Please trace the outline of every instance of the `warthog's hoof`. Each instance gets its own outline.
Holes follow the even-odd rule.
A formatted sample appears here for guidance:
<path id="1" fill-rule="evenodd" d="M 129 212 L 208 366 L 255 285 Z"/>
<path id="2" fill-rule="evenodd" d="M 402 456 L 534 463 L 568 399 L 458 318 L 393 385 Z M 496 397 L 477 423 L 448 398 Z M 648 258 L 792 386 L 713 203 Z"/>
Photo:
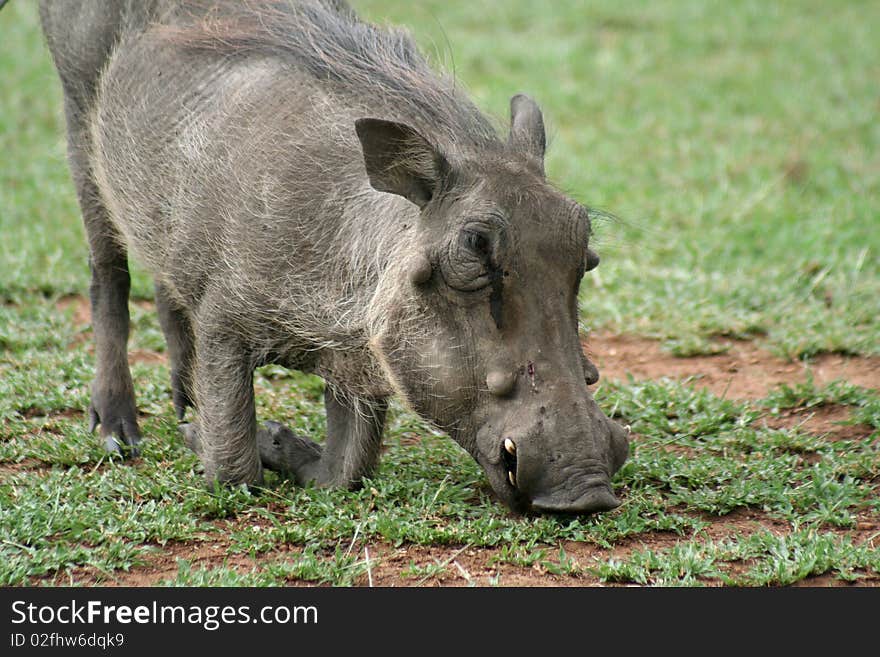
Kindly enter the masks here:
<path id="1" fill-rule="evenodd" d="M 124 458 L 137 458 L 140 454 L 139 446 L 141 438 L 135 415 L 129 412 L 119 412 L 113 404 L 104 405 L 100 413 L 92 402 L 89 406 L 89 431 L 93 433 L 100 424 L 100 433 L 104 440 L 104 447 L 110 454 Z"/>
<path id="2" fill-rule="evenodd" d="M 277 422 L 268 421 L 257 431 L 257 442 L 261 461 L 264 467 L 291 475 L 300 484 L 305 484 L 312 479 L 311 468 L 320 458 L 322 453 L 322 447 L 309 439 L 297 435 L 285 426 Z"/>

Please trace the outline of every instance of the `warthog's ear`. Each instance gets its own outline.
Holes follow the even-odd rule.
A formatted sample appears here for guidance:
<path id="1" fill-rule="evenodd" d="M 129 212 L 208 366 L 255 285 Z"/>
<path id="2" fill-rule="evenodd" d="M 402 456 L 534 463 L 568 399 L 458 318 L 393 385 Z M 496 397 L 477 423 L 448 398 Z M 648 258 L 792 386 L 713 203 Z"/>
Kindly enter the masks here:
<path id="1" fill-rule="evenodd" d="M 509 138 L 509 142 L 513 147 L 530 155 L 535 159 L 543 172 L 543 162 L 546 145 L 545 129 L 541 111 L 535 101 L 523 94 L 517 94 L 511 98 L 510 104 L 511 116 L 511 124 Z"/>
<path id="2" fill-rule="evenodd" d="M 367 175 L 373 188 L 379 191 L 392 193 L 405 197 L 422 209 L 433 198 L 448 170 L 449 165 L 444 156 L 418 132 L 408 125 L 379 119 L 363 118 L 355 121 L 356 131 L 361 143 Z"/>

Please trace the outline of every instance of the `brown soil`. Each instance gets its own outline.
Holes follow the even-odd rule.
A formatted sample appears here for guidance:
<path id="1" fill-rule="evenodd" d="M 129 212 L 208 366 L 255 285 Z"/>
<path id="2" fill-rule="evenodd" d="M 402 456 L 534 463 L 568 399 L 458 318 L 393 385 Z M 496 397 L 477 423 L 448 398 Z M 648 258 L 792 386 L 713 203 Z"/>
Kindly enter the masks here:
<path id="1" fill-rule="evenodd" d="M 45 463 L 35 458 L 26 458 L 21 461 L 14 462 L 0 463 L 0 481 L 5 481 L 7 478 L 20 473 L 43 469 L 47 467 Z"/>
<path id="2" fill-rule="evenodd" d="M 810 372 L 816 384 L 823 385 L 840 378 L 862 387 L 880 389 L 880 357 L 849 357 L 833 354 L 821 355 L 809 363 L 787 361 L 773 355 L 749 342 L 736 341 L 727 344 L 728 352 L 716 355 L 680 358 L 663 351 L 657 341 L 637 337 L 595 333 L 590 336 L 585 345 L 586 351 L 594 361 L 604 379 L 625 381 L 629 375 L 638 380 L 668 378 L 683 380 L 691 378 L 694 385 L 707 388 L 715 394 L 738 399 L 757 399 L 765 397 L 772 389 L 781 384 L 791 385 L 805 382 Z"/>
<path id="3" fill-rule="evenodd" d="M 167 363 L 168 359 L 167 354 L 145 349 L 136 349 L 130 351 L 128 355 L 129 363 L 132 364 L 137 363 L 148 364 L 162 364 Z"/>
<path id="4" fill-rule="evenodd" d="M 78 295 L 67 295 L 62 297 L 57 301 L 55 306 L 57 310 L 64 311 L 71 310 L 73 323 L 78 327 L 83 327 L 91 324 L 91 314 L 89 301 L 85 297 Z"/>
<path id="5" fill-rule="evenodd" d="M 766 416 L 759 419 L 757 423 L 776 429 L 786 429 L 797 428 L 802 431 L 821 436 L 832 441 L 861 439 L 868 436 L 873 432 L 873 428 L 866 424 L 847 424 L 850 417 L 850 409 L 845 406 L 829 404 L 806 409 L 802 408 L 788 409 L 781 411 L 778 417 Z"/>
<path id="6" fill-rule="evenodd" d="M 640 381 L 665 377 L 688 381 L 725 398 L 751 400 L 763 398 L 778 385 L 805 382 L 810 373 L 818 386 L 840 378 L 863 387 L 880 389 L 880 357 L 849 357 L 825 354 L 808 363 L 784 361 L 749 342 L 729 342 L 726 354 L 678 359 L 662 350 L 658 342 L 638 337 L 593 333 L 584 348 L 597 365 L 604 380 L 625 381 L 629 375 Z M 540 564 L 523 566 L 500 562 L 500 548 L 399 545 L 378 542 L 351 545 L 352 552 L 369 564 L 369 571 L 356 582 L 363 586 L 603 586 L 590 569 L 597 559 L 625 558 L 635 550 L 669 548 L 685 538 L 670 532 L 651 532 L 621 541 L 610 549 L 586 542 L 565 542 L 562 547 L 575 566 L 575 575 L 555 574 Z M 245 572 L 288 555 L 293 559 L 303 548 L 281 544 L 270 553 L 252 556 L 231 553 L 221 527 L 219 531 L 199 541 L 172 543 L 157 547 L 145 556 L 145 564 L 127 572 L 101 573 L 87 567 L 53 578 L 52 583 L 146 586 L 177 576 L 179 558 L 189 561 L 193 568 L 224 565 Z M 777 416 L 765 415 L 756 421 L 774 428 L 795 427 L 830 440 L 853 439 L 871 435 L 871 426 L 846 424 L 850 411 L 844 406 L 829 405 L 803 409 L 788 409 Z M 787 524 L 772 520 L 757 510 L 741 509 L 722 517 L 702 516 L 709 524 L 699 537 L 716 541 L 766 530 L 779 534 L 791 531 Z M 844 531 L 856 543 L 880 544 L 880 520 L 866 513 L 855 528 Z M 87 300 L 73 295 L 57 302 L 60 310 L 72 309 L 73 323 L 83 328 L 91 322 Z M 851 585 L 827 574 L 798 582 L 798 586 L 846 586 Z M 150 364 L 166 361 L 166 355 L 143 350 L 131 351 L 130 361 Z M 0 480 L 6 474 L 38 467 L 36 463 L 0 464 Z M 872 574 L 857 581 L 858 586 L 880 586 L 880 575 Z M 546 547 L 546 560 L 558 561 L 558 547 Z M 744 571 L 749 564 L 730 564 L 731 572 Z M 238 522 L 259 526 L 259 522 L 243 519 Z M 311 585 L 302 581 L 290 581 L 289 585 Z"/>

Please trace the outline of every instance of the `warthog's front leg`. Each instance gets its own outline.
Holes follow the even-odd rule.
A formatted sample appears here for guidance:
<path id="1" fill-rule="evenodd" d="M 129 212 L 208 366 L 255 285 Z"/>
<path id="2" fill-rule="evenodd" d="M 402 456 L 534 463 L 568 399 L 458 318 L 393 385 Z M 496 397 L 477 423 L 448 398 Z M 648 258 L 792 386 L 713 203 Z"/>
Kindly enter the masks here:
<path id="1" fill-rule="evenodd" d="M 200 325 L 196 338 L 196 352 L 194 378 L 195 401 L 199 422 L 182 427 L 188 446 L 200 456 L 208 482 L 217 481 L 234 484 L 258 484 L 262 482 L 262 469 L 256 442 L 256 423 L 253 384 L 253 364 L 249 354 L 238 338 L 228 333 L 220 322 L 208 320 Z"/>
<path id="2" fill-rule="evenodd" d="M 352 489 L 359 486 L 362 478 L 372 473 L 378 460 L 387 407 L 386 401 L 346 396 L 328 384 L 325 390 L 325 404 L 327 415 L 327 438 L 323 448 L 309 439 L 298 436 L 282 425 L 271 421 L 257 435 L 260 457 L 265 467 L 292 474 L 297 482 L 304 485 L 310 483 L 322 486 L 336 486 Z"/>
<path id="3" fill-rule="evenodd" d="M 134 389 L 127 358 L 127 344 L 129 333 L 129 311 L 128 307 L 130 280 L 126 249 L 103 204 L 82 146 L 84 142 L 78 130 L 78 114 L 68 99 L 66 107 L 68 117 L 70 162 L 89 242 L 89 264 L 91 275 L 90 298 L 95 344 L 96 369 L 89 407 L 89 427 L 92 432 L 100 425 L 100 433 L 107 451 L 125 456 L 138 456 L 141 437 L 138 425 Z"/>
<path id="4" fill-rule="evenodd" d="M 125 254 L 117 247 L 100 248 L 93 241 L 90 263 L 92 278 L 90 294 L 96 350 L 96 375 L 92 384 L 89 411 L 89 427 L 92 432 L 99 426 L 106 450 L 126 456 L 137 456 L 141 438 L 137 422 L 137 412 L 133 385 L 127 359 L 127 343 L 129 327 L 128 299 L 130 280 Z M 113 241 L 111 237 L 104 237 L 107 242 Z"/>

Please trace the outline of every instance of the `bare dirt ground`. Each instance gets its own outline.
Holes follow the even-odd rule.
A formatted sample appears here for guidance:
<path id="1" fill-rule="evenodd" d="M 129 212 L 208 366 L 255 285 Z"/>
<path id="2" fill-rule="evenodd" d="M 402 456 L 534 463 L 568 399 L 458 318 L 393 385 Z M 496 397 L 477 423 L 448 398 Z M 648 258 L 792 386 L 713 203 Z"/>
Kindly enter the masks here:
<path id="1" fill-rule="evenodd" d="M 633 336 L 593 333 L 584 347 L 605 380 L 654 379 L 665 377 L 688 381 L 730 399 L 761 399 L 780 383 L 792 385 L 806 381 L 810 374 L 819 386 L 839 378 L 870 389 L 880 389 L 880 358 L 822 355 L 808 364 L 782 360 L 750 342 L 731 342 L 726 354 L 681 358 L 666 353 L 656 341 Z M 499 549 L 467 547 L 395 545 L 379 542 L 351 546 L 369 565 L 368 572 L 357 581 L 360 586 L 390 586 L 603 586 L 587 569 L 596 558 L 624 558 L 634 550 L 668 548 L 684 538 L 672 532 L 652 532 L 622 541 L 609 550 L 586 542 L 568 542 L 562 545 L 569 559 L 583 567 L 577 576 L 553 574 L 541 565 L 519 566 L 498 562 Z M 154 546 L 145 556 L 145 564 L 126 572 L 113 573 L 112 578 L 86 568 L 71 574 L 74 582 L 86 584 L 98 582 L 106 586 L 148 586 L 175 577 L 178 571 L 177 559 L 187 559 L 193 568 L 228 566 L 245 572 L 261 566 L 261 562 L 299 553 L 302 547 L 282 545 L 267 554 L 252 556 L 229 553 L 222 530 L 199 541 Z M 847 407 L 830 405 L 807 409 L 791 409 L 779 417 L 758 419 L 776 427 L 799 425 L 802 430 L 834 440 L 864 437 L 872 432 L 867 425 L 841 425 L 850 416 Z M 782 535 L 790 528 L 753 509 L 741 509 L 722 517 L 700 516 L 711 524 L 701 533 L 711 540 L 747 535 L 766 529 Z M 855 529 L 846 531 L 857 542 L 880 543 L 880 526 L 875 517 L 864 516 Z M 70 296 L 58 303 L 61 309 L 73 308 L 73 321 L 82 327 L 90 322 L 87 299 Z M 825 575 L 800 581 L 799 586 L 850 586 L 846 582 Z M 164 354 L 134 351 L 129 355 L 132 362 L 163 362 Z M 880 586 L 880 576 L 873 575 L 857 581 L 858 586 Z M 422 572 L 436 571 L 421 578 L 404 574 L 416 567 Z M 259 520 L 240 518 L 233 522 L 259 526 Z M 58 576 L 53 583 L 71 584 L 68 576 Z M 547 558 L 556 559 L 556 548 L 547 549 Z M 311 583 L 293 580 L 290 585 L 307 585 Z"/>
<path id="2" fill-rule="evenodd" d="M 837 379 L 843 379 L 859 386 L 877 389 L 880 385 L 880 357 L 850 357 L 833 354 L 822 355 L 808 363 L 784 361 L 748 341 L 732 341 L 725 343 L 729 351 L 718 355 L 681 358 L 673 356 L 661 349 L 659 342 L 633 336 L 598 333 L 591 335 L 584 348 L 596 364 L 602 376 L 612 380 L 626 380 L 629 374 L 638 380 L 666 377 L 676 379 L 691 379 L 694 385 L 707 388 L 715 394 L 734 399 L 761 399 L 779 384 L 793 384 L 805 382 L 810 374 L 817 385 L 823 385 Z"/>

